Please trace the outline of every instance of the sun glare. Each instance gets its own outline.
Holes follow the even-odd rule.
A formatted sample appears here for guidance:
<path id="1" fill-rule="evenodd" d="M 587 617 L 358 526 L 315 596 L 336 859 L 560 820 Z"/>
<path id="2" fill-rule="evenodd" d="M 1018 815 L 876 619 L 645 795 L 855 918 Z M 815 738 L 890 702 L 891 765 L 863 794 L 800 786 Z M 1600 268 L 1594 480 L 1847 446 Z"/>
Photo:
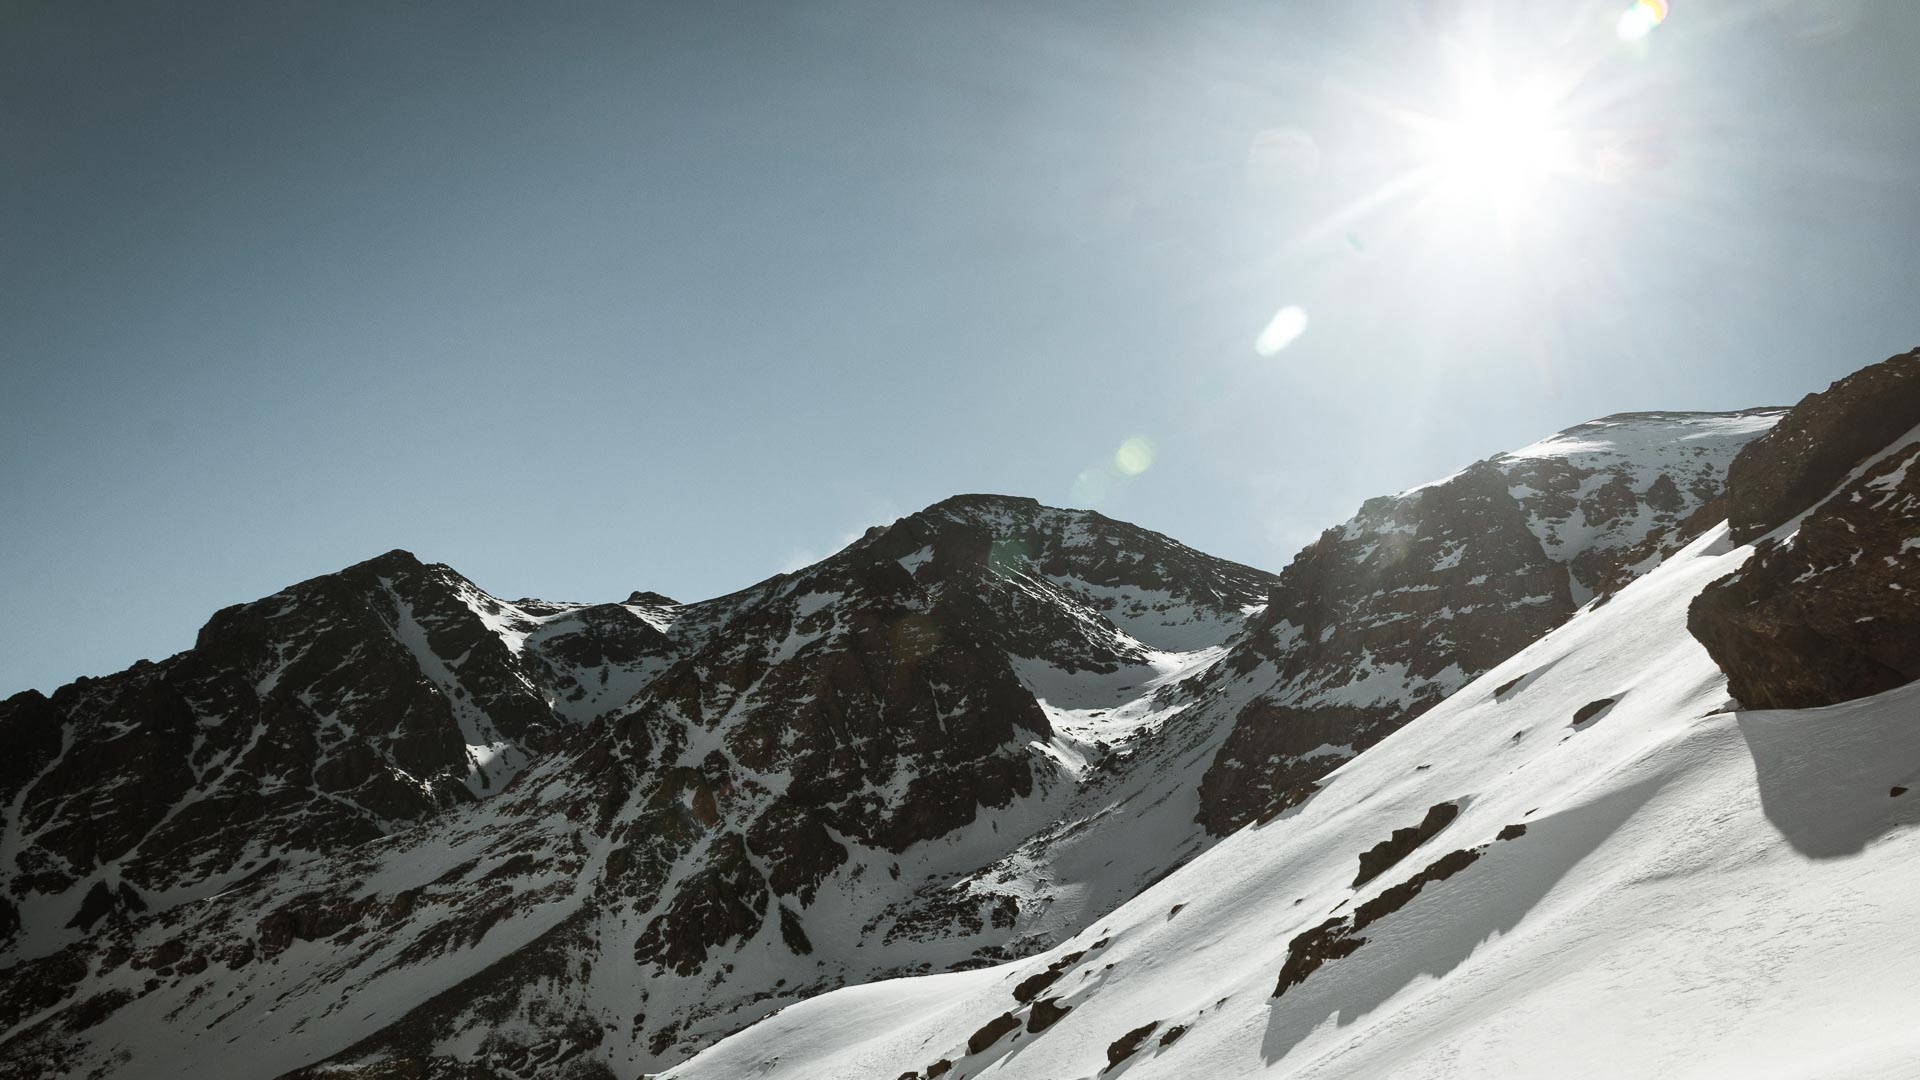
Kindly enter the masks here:
<path id="1" fill-rule="evenodd" d="M 1429 131 L 1429 149 L 1441 188 L 1454 198 L 1479 202 L 1507 215 L 1525 209 L 1537 198 L 1546 182 L 1570 168 L 1570 135 L 1555 113 L 1556 98 L 1543 80 L 1510 88 L 1482 79 L 1464 93 L 1460 107 L 1451 117 L 1437 120 Z"/>

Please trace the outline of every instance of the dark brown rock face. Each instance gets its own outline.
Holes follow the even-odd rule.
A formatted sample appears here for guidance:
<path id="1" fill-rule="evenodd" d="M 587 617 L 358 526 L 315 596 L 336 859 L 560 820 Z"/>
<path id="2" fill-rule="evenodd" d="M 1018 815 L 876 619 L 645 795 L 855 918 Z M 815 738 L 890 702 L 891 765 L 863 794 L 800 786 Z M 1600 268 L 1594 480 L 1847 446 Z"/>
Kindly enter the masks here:
<path id="1" fill-rule="evenodd" d="M 1731 694 L 1749 708 L 1802 708 L 1836 703 L 1885 691 L 1920 678 L 1920 445 L 1908 439 L 1920 420 L 1918 403 L 1894 437 L 1868 453 L 1883 455 L 1816 505 L 1789 539 L 1778 545 L 1763 545 L 1738 571 L 1703 590 L 1689 610 L 1689 628 L 1728 675 Z M 1920 385 L 1920 375 L 1890 375 L 1887 369 L 1920 373 L 1920 358 L 1900 357 L 1841 381 L 1814 399 L 1817 422 L 1847 410 L 1854 394 L 1901 401 L 1909 386 Z M 1844 477 L 1860 467 L 1851 459 L 1858 444 L 1849 432 L 1845 453 L 1829 454 L 1816 445 L 1792 444 L 1798 460 L 1821 461 Z M 1796 504 L 1767 485 L 1763 497 L 1751 498 L 1739 486 L 1730 490 L 1731 500 L 1775 508 L 1749 527 L 1759 528 Z M 1796 424 L 1795 431 L 1818 432 L 1811 421 Z M 1760 456 L 1769 459 L 1781 451 L 1771 447 Z M 1883 388 L 1888 379 L 1896 380 L 1896 391 Z M 1758 475 L 1745 468 L 1734 479 Z M 1874 429 L 1882 431 L 1896 422 L 1883 421 Z"/>
<path id="2" fill-rule="evenodd" d="M 1238 631 L 1275 579 L 1095 514 L 1046 508 L 1030 500 L 968 495 L 878 529 L 821 563 L 719 599 L 682 606 L 650 593 L 599 606 L 495 600 L 450 571 L 396 553 L 215 616 L 192 652 L 102 680 L 0 702 L 0 728 L 14 749 L 0 780 L 26 812 L 6 822 L 22 856 L 0 909 L 0 933 L 34 936 L 83 973 L 145 966 L 182 1030 L 204 1031 L 207 1049 L 288 1035 L 238 1030 L 252 1004 L 272 998 L 270 1025 L 332 1025 L 358 994 L 398 974 L 420 991 L 409 1012 L 308 1070 L 314 1075 L 568 1076 L 605 1057 L 664 1067 L 780 1005 L 851 981 L 1014 958 L 1049 948 L 1060 929 L 1034 930 L 1041 906 L 983 875 L 1049 825 L 1041 813 L 998 813 L 1030 797 L 1060 808 L 1110 748 L 1075 736 L 1067 764 L 1030 681 L 1156 679 L 1168 654 L 1216 648 Z M 5 1051 L 52 1073 L 117 1056 L 144 1039 L 122 1005 L 81 985 L 42 1002 Z M 497 1030 L 462 1059 L 438 1049 L 478 1018 Z M 103 777 L 115 798 L 83 807 L 75 793 Z M 1066 1005 L 1021 1012 L 1039 1030 Z M 47 896 L 64 903 L 47 937 Z"/>
<path id="3" fill-rule="evenodd" d="M 1803 399 L 1771 432 L 1746 446 L 1728 470 L 1728 521 L 1733 539 L 1748 544 L 1825 498 L 1851 470 L 1920 423 L 1920 349 L 1862 369 Z"/>
<path id="4" fill-rule="evenodd" d="M 1043 1032 L 1055 1024 L 1072 1010 L 1072 1006 L 1061 1006 L 1059 998 L 1046 998 L 1035 1002 L 1030 1010 L 1028 1024 L 1028 1031 L 1035 1034 Z"/>
<path id="5" fill-rule="evenodd" d="M 650 923 L 636 944 L 636 954 L 657 959 L 683 974 L 697 972 L 712 950 L 758 929 L 767 911 L 768 893 L 763 880 L 748 860 L 743 839 L 736 833 L 725 833 L 713 842 L 702 868 L 685 880 L 667 911 Z"/>
<path id="6" fill-rule="evenodd" d="M 1284 570 L 1238 664 L 1271 663 L 1277 676 L 1273 690 L 1245 706 L 1201 785 L 1202 821 L 1218 835 L 1299 801 L 1311 792 L 1313 780 L 1565 619 L 1574 609 L 1565 569 L 1547 558 L 1500 470 L 1484 463 L 1440 484 L 1403 497 L 1371 500 L 1348 526 L 1327 531 Z"/>
<path id="7" fill-rule="evenodd" d="M 1390 836 L 1359 856 L 1359 870 L 1353 885 L 1357 888 L 1394 866 L 1416 848 L 1441 831 L 1458 815 L 1459 809 L 1455 803 L 1440 803 L 1433 806 L 1417 825 L 1395 830 Z"/>
<path id="8" fill-rule="evenodd" d="M 679 653 L 632 704 L 590 735 L 580 759 L 594 761 L 601 818 L 610 822 L 637 804 L 653 808 L 630 826 L 613 826 L 622 840 L 610 866 L 621 874 L 623 892 L 646 905 L 668 878 L 659 868 L 688 857 L 706 832 L 738 831 L 746 858 L 680 877 L 666 906 L 635 943 L 634 959 L 693 976 L 758 936 L 771 911 L 758 899 L 767 893 L 792 898 L 795 921 L 781 921 L 782 936 L 831 880 L 880 852 L 891 858 L 956 832 L 1029 795 L 1052 766 L 1032 748 L 1052 727 L 1016 666 L 1030 659 L 1058 671 L 1110 672 L 1144 664 L 1148 651 L 1222 640 L 1271 584 L 1271 576 L 1204 557 L 1166 539 L 1092 514 L 1048 509 L 1030 500 L 965 495 L 876 530 L 818 565 L 722 600 L 731 608 L 717 630 Z M 882 944 L 1014 934 L 1022 916 L 1017 898 L 932 885 L 927 903 L 882 912 L 869 928 Z M 1004 955 L 987 945 L 978 963 Z"/>
<path id="9" fill-rule="evenodd" d="M 1159 1027 L 1159 1022 L 1155 1021 L 1129 1031 L 1113 1042 L 1107 1049 L 1108 1069 L 1116 1068 L 1121 1062 L 1134 1055 L 1145 1042 L 1148 1037 Z"/>
<path id="10" fill-rule="evenodd" d="M 1022 1024 L 1010 1013 L 1003 1013 L 985 1025 L 970 1037 L 967 1044 L 969 1054 L 977 1054 L 990 1047 L 1004 1035 L 1019 1028 Z"/>
<path id="11" fill-rule="evenodd" d="M 1277 998 L 1299 985 L 1326 963 L 1352 955 L 1368 942 L 1360 933 L 1378 921 L 1401 910 L 1431 884 L 1446 880 L 1478 861 L 1485 850 L 1483 846 L 1449 852 L 1410 877 L 1388 888 L 1359 906 L 1351 916 L 1337 916 L 1296 936 L 1290 943 L 1288 958 L 1283 964 L 1272 996 Z"/>
<path id="12" fill-rule="evenodd" d="M 0 730 L 15 750 L 0 771 L 5 797 L 19 796 L 19 816 L 6 822 L 20 851 L 3 889 L 13 898 L 70 897 L 73 929 L 89 929 L 105 911 L 97 901 L 83 913 L 83 894 L 111 882 L 120 912 L 145 895 L 168 893 L 175 904 L 228 887 L 274 859 L 300 859 L 344 849 L 498 790 L 533 757 L 554 748 L 572 727 L 550 710 L 530 670 L 493 624 L 511 618 L 506 608 L 451 571 L 397 551 L 214 615 L 188 652 L 102 679 L 81 679 L 48 697 L 23 693 L 0 705 Z M 46 949 L 60 939 L 28 924 L 19 931 Z"/>
<path id="13" fill-rule="evenodd" d="M 1728 414 L 1630 413 L 1584 424 L 1523 450 L 1486 460 L 1440 483 L 1367 502 L 1348 524 L 1325 532 L 1283 571 L 1264 611 L 1206 687 L 1223 698 L 1247 696 L 1201 784 L 1199 821 L 1215 836 L 1273 815 L 1311 796 L 1319 778 L 1565 620 L 1581 605 L 1627 583 L 1712 524 L 1702 513 L 1719 496 L 1725 468 L 1737 450 L 1777 420 L 1780 409 Z"/>

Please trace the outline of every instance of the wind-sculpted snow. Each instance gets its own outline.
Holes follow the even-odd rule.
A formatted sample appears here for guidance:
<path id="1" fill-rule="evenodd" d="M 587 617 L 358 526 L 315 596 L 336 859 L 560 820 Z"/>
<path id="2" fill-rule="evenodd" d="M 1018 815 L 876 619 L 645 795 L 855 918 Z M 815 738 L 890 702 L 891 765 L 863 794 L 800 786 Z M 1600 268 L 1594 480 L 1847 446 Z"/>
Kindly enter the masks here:
<path id="1" fill-rule="evenodd" d="M 672 1080 L 893 1077 L 946 1078 L 1432 1077 L 1907 1076 L 1920 1051 L 1910 1003 L 1920 999 L 1920 828 L 1920 730 L 1909 721 L 1920 697 L 1911 686 L 1841 706 L 1795 713 L 1728 712 L 1725 678 L 1685 628 L 1690 599 L 1750 556 L 1719 525 L 1599 606 L 1587 608 L 1322 779 L 1319 795 L 1270 821 L 1238 832 L 1055 949 L 1011 965 L 848 988 L 793 1006 L 665 1073 Z M 1444 803 L 1460 812 L 1410 854 L 1356 886 L 1355 858 Z M 1582 706 L 1605 697 L 1616 702 L 1601 721 L 1572 725 Z M 1015 1020 L 986 1045 L 970 1038 L 1003 1013 Z"/>

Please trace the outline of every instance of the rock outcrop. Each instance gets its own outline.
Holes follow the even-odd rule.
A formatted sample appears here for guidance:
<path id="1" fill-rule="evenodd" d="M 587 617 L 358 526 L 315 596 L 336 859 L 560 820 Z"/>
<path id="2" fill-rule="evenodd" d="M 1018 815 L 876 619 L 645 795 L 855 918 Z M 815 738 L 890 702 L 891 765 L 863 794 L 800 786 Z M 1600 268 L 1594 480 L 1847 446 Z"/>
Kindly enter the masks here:
<path id="1" fill-rule="evenodd" d="M 1885 691 L 1920 678 L 1920 355 L 1906 354 L 1842 379 L 1822 394 L 1812 395 L 1781 422 L 1780 437 L 1759 439 L 1738 457 L 1729 478 L 1729 504 L 1741 512 L 1746 537 L 1762 536 L 1804 513 L 1795 531 L 1778 543 L 1763 543 L 1739 571 L 1705 589 L 1689 610 L 1689 628 L 1728 675 L 1730 693 L 1749 708 L 1799 708 L 1832 704 Z"/>
<path id="2" fill-rule="evenodd" d="M 1920 423 L 1920 349 L 1865 368 L 1833 383 L 1827 390 L 1807 395 L 1769 432 L 1743 449 L 1728 470 L 1727 520 L 1735 543 L 1750 543 L 1823 500 L 1857 466 Z"/>

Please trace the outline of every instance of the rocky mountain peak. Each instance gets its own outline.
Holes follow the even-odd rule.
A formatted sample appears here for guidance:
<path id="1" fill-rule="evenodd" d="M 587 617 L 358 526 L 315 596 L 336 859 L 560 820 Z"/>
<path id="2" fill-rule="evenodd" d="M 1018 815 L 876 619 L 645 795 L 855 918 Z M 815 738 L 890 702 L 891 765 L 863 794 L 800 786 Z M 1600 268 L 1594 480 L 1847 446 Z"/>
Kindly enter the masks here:
<path id="1" fill-rule="evenodd" d="M 1618 414 L 1579 424 L 1521 449 L 1493 456 L 1437 482 L 1366 502 L 1348 523 L 1326 531 L 1283 571 L 1254 627 L 1220 669 L 1240 685 L 1226 696 L 1249 694 L 1201 787 L 1201 820 L 1218 835 L 1298 803 L 1313 793 L 1318 777 L 1388 734 L 1589 604 L 1604 600 L 1720 519 L 1727 468 L 1741 448 L 1777 424 L 1785 410 L 1755 409 L 1729 413 L 1640 412 Z"/>
<path id="2" fill-rule="evenodd" d="M 1723 503 L 1726 465 L 1781 414 L 1629 413 L 1595 419 L 1414 490 L 1370 500 L 1274 575 L 1206 555 L 1141 526 L 1011 496 L 959 495 L 872 530 L 828 559 L 725 596 L 683 605 L 644 590 L 598 605 L 494 598 L 450 569 L 396 551 L 215 615 L 193 651 L 104 679 L 0 702 L 0 737 L 18 750 L 0 776 L 12 803 L 4 843 L 16 867 L 0 915 L 18 964 L 0 1006 L 19 1059 L 56 1072 L 128 1053 L 189 1068 L 248 1047 L 263 1075 L 354 1075 L 353 1070 L 457 1071 L 478 1060 L 502 1076 L 627 1074 L 669 1065 L 784 1005 L 852 982 L 1001 963 L 1060 945 L 1244 824 L 1310 800 L 1331 771 L 1582 610 L 1594 610 L 1693 538 Z M 86 806 L 69 796 L 100 777 L 111 797 Z M 149 1017 L 187 1034 L 160 1047 Z M 345 1001 L 397 1001 L 384 1011 L 341 1010 Z M 1891 485 L 1896 462 L 1862 481 Z"/>
<path id="3" fill-rule="evenodd" d="M 679 606 L 679 602 L 658 592 L 636 590 L 629 595 L 623 603 L 630 605 L 660 608 L 675 607 Z"/>
<path id="4" fill-rule="evenodd" d="M 504 789 L 528 763 L 560 746 L 579 718 L 564 707 L 567 688 L 595 677 L 552 650 L 527 649 L 532 636 L 566 640 L 539 617 L 492 597 L 450 568 L 396 550 L 213 614 L 189 651 L 106 678 L 75 681 L 42 700 L 15 698 L 0 706 L 0 732 L 36 750 L 4 780 L 12 802 L 3 843 L 14 854 L 3 896 L 18 914 L 7 947 L 32 956 L 88 930 L 106 909 L 88 899 L 103 887 L 161 909 L 208 896 L 255 874 L 359 845 Z M 659 633 L 631 615 L 632 624 L 598 636 L 637 639 L 622 655 L 644 650 Z"/>

